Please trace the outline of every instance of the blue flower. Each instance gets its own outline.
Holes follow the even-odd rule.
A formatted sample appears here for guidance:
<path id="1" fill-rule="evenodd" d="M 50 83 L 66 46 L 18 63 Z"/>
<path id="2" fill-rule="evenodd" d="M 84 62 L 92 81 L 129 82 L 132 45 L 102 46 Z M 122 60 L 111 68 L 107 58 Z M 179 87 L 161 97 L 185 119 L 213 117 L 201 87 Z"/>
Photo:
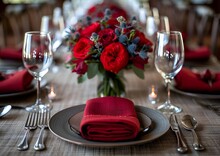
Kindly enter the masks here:
<path id="1" fill-rule="evenodd" d="M 136 51 L 137 45 L 133 43 L 129 45 L 127 49 L 128 49 L 128 52 L 132 55 L 136 54 L 135 53 L 135 49 Z"/>
<path id="2" fill-rule="evenodd" d="M 137 44 L 140 40 L 139 36 L 138 38 L 137 36 L 132 42 L 132 43 Z"/>
<path id="3" fill-rule="evenodd" d="M 139 54 L 139 56 L 143 59 L 149 58 L 148 57 L 147 52 L 146 52 L 143 50 L 141 50 Z"/>
<path id="4" fill-rule="evenodd" d="M 128 37 L 126 35 L 123 35 L 119 36 L 119 42 L 120 42 L 125 45 L 128 40 Z"/>

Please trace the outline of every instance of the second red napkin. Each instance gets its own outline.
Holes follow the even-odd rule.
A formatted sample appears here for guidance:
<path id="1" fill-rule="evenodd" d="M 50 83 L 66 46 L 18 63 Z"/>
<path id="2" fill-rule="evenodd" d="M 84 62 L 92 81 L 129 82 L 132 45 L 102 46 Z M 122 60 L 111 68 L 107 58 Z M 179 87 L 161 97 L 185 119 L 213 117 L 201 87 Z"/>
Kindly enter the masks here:
<path id="1" fill-rule="evenodd" d="M 22 71 L 18 71 L 12 74 L 2 76 L 0 80 L 0 94 L 5 93 L 12 93 L 16 92 L 23 91 L 29 86 L 30 86 L 31 83 L 33 79 L 33 76 L 30 75 L 27 70 L 20 70 Z"/>
<path id="2" fill-rule="evenodd" d="M 212 74 L 207 70 L 204 75 L 204 72 L 203 74 L 194 72 L 187 68 L 182 68 L 182 70 L 176 75 L 175 80 L 176 84 L 176 88 L 180 89 L 180 90 L 192 92 L 203 93 L 220 93 L 220 73 L 214 73 Z"/>
<path id="3" fill-rule="evenodd" d="M 19 60 L 20 62 L 22 59 L 22 49 L 20 48 L 21 49 L 7 48 L 3 48 L 1 49 L 0 50 L 0 58 L 5 59 Z"/>
<path id="4" fill-rule="evenodd" d="M 84 138 L 89 140 L 104 141 L 121 141 L 134 139 L 137 135 L 140 129 L 140 124 L 136 114 L 133 102 L 127 99 L 118 97 L 103 97 L 101 98 L 97 98 L 91 99 L 86 102 L 86 106 L 84 112 L 84 113 L 80 126 L 81 134 Z"/>
<path id="5" fill-rule="evenodd" d="M 193 49 L 191 49 L 185 46 L 185 59 L 188 61 L 195 61 L 208 60 L 210 58 L 211 54 L 211 52 L 208 47 L 204 46 Z"/>

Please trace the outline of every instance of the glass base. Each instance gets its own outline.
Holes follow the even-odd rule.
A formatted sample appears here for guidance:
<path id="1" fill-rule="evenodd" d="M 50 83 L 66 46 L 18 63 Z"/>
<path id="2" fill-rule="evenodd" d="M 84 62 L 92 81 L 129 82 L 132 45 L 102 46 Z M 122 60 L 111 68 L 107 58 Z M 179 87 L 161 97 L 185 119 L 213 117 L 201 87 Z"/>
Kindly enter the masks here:
<path id="1" fill-rule="evenodd" d="M 169 114 L 180 113 L 182 110 L 183 109 L 177 106 L 171 105 L 173 104 L 168 104 L 166 101 L 164 104 L 157 107 L 157 111 L 158 110 L 163 113 Z"/>
<path id="2" fill-rule="evenodd" d="M 52 109 L 52 106 L 43 104 L 37 104 L 39 105 L 35 105 L 29 106 L 25 108 L 27 110 L 25 111 L 34 112 L 43 112 L 48 111 Z"/>

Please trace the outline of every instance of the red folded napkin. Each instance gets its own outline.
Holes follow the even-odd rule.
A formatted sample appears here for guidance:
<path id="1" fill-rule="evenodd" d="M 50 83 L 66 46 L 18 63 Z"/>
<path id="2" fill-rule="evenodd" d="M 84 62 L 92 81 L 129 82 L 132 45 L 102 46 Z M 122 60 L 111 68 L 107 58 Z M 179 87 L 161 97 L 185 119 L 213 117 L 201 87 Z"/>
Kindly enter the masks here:
<path id="1" fill-rule="evenodd" d="M 187 68 L 182 68 L 182 70 L 175 76 L 176 88 L 181 90 L 183 91 L 205 93 L 220 93 L 220 73 L 212 73 L 208 70 L 202 73 L 198 73 L 194 72 Z"/>
<path id="2" fill-rule="evenodd" d="M 97 98 L 91 99 L 87 101 L 82 120 L 80 124 L 80 129 L 82 137 L 89 140 L 104 141 L 121 141 L 134 139 L 137 135 L 140 129 L 140 124 L 136 114 L 133 102 L 127 99 L 118 97 L 103 97 L 101 98 Z"/>
<path id="3" fill-rule="evenodd" d="M 33 79 L 33 76 L 30 75 L 27 70 L 20 70 L 22 71 L 18 71 L 12 74 L 8 74 L 8 75 L 1 74 L 0 79 L 0 94 L 7 93 L 11 93 L 15 92 L 24 91 L 31 83 Z"/>
<path id="4" fill-rule="evenodd" d="M 199 60 L 197 61 L 204 60 L 208 60 L 210 58 L 211 54 L 211 52 L 208 47 L 204 46 L 199 47 L 195 48 L 192 48 L 194 49 L 185 46 L 185 60 L 194 61 Z"/>
<path id="5" fill-rule="evenodd" d="M 5 59 L 20 60 L 22 60 L 22 48 L 18 49 L 10 48 L 3 48 L 1 49 L 0 50 L 0 58 Z"/>
<path id="6" fill-rule="evenodd" d="M 186 32 L 182 32 L 183 41 L 184 41 L 185 56 L 185 60 L 188 61 L 199 61 L 203 60 L 204 61 L 209 59 L 211 55 L 211 51 L 210 50 L 207 46 L 203 46 L 193 47 L 193 48 L 188 46 L 187 43 L 188 42 L 189 44 L 189 38 Z"/>

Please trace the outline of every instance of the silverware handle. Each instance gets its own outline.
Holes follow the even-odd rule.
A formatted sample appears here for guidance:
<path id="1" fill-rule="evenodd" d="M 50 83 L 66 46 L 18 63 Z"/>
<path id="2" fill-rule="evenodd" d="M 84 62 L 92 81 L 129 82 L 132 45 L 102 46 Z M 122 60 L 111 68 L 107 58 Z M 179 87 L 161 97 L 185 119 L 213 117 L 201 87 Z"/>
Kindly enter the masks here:
<path id="1" fill-rule="evenodd" d="M 177 144 L 178 148 L 177 146 L 177 151 L 181 153 L 185 153 L 188 149 L 186 145 L 186 144 L 182 138 L 181 133 L 179 132 L 175 132 L 177 139 Z"/>
<path id="2" fill-rule="evenodd" d="M 46 127 L 42 127 L 40 131 L 39 135 L 36 142 L 34 146 L 34 149 L 38 151 L 40 150 L 44 150 L 45 148 L 43 137 L 43 132 L 45 128 Z"/>
<path id="3" fill-rule="evenodd" d="M 203 145 L 201 144 L 195 131 L 193 130 L 192 129 L 193 139 L 193 145 L 194 149 L 198 151 L 203 150 L 205 149 Z"/>
<path id="4" fill-rule="evenodd" d="M 29 148 L 28 142 L 28 138 L 29 132 L 31 130 L 27 129 L 26 130 L 22 140 L 21 141 L 17 146 L 17 149 L 21 151 L 26 150 Z"/>

